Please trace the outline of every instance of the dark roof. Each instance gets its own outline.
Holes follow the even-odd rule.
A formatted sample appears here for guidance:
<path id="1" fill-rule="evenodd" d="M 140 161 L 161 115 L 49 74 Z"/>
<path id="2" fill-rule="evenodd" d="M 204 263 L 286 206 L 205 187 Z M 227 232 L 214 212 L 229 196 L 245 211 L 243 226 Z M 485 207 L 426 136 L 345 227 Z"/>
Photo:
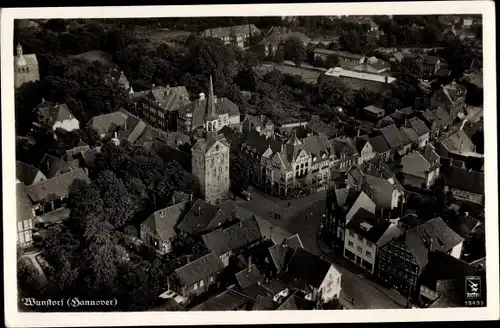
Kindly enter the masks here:
<path id="1" fill-rule="evenodd" d="M 346 228 L 376 244 L 388 228 L 390 226 L 390 222 L 386 221 L 382 221 L 378 222 L 374 214 L 368 211 L 363 208 L 359 208 L 358 210 L 347 224 Z"/>
<path id="2" fill-rule="evenodd" d="M 49 179 L 61 174 L 67 173 L 71 170 L 68 164 L 64 159 L 58 158 L 49 154 L 45 154 L 40 162 L 39 167 L 43 174 Z"/>
<path id="3" fill-rule="evenodd" d="M 273 153 L 281 151 L 281 142 L 275 139 L 271 138 L 267 138 L 263 135 L 261 135 L 256 131 L 251 131 L 247 133 L 241 145 L 249 147 L 255 150 L 258 155 L 262 155 L 270 147 Z"/>
<path id="4" fill-rule="evenodd" d="M 269 252 L 274 263 L 278 271 L 279 272 L 284 269 L 287 263 L 290 259 L 296 249 L 300 247 L 303 248 L 303 246 L 298 235 L 295 235 L 286 239 L 285 239 L 280 243 L 273 246 L 269 248 Z"/>
<path id="5" fill-rule="evenodd" d="M 428 251 L 434 252 L 433 251 L 447 252 L 460 243 L 465 240 L 455 232 L 439 217 L 430 220 L 420 225 L 410 229 L 406 233 L 406 237 L 405 242 L 410 251 L 413 255 L 415 260 L 420 267 L 424 267 L 428 262 Z"/>
<path id="6" fill-rule="evenodd" d="M 46 179 L 45 175 L 39 170 L 36 168 L 32 166 L 22 162 L 18 161 L 16 161 L 16 178 L 27 186 L 32 185 L 37 175 L 40 175 L 41 179 Z"/>
<path id="7" fill-rule="evenodd" d="M 438 106 L 436 109 L 432 110 L 432 112 L 438 119 L 438 123 L 441 125 L 439 126 L 450 125 L 453 121 L 448 111 L 442 106 Z"/>
<path id="8" fill-rule="evenodd" d="M 221 272 L 224 268 L 223 264 L 219 257 L 212 253 L 209 253 L 175 270 L 175 274 L 184 286 L 188 286 L 193 284 L 203 279 L 207 279 L 208 277 Z"/>
<path id="9" fill-rule="evenodd" d="M 291 287 L 303 290 L 308 285 L 319 288 L 331 266 L 331 264 L 314 254 L 300 247 L 295 250 L 287 266 L 286 272 L 280 278 Z"/>
<path id="10" fill-rule="evenodd" d="M 250 271 L 247 267 L 236 274 L 235 276 L 241 288 L 245 288 L 250 286 L 263 280 L 265 278 L 253 263 L 250 267 Z"/>
<path id="11" fill-rule="evenodd" d="M 440 59 L 440 58 L 436 56 L 429 55 L 425 57 L 424 63 L 427 64 L 432 65 L 436 65 Z"/>
<path id="12" fill-rule="evenodd" d="M 229 218 L 226 213 L 219 208 L 200 199 L 197 199 L 196 201 L 183 219 L 176 228 L 191 235 L 198 235 L 210 230 L 217 228 L 227 221 Z"/>
<path id="13" fill-rule="evenodd" d="M 176 226 L 182 216 L 185 212 L 187 206 L 187 202 L 183 202 L 176 204 L 157 211 L 155 212 L 142 223 L 141 222 L 141 227 L 146 226 L 156 235 L 163 241 L 166 241 L 176 236 L 175 226 Z"/>
<path id="14" fill-rule="evenodd" d="M 327 124 L 319 118 L 319 116 L 314 115 L 311 119 L 308 123 L 307 122 L 306 128 L 312 131 L 317 134 L 324 133 L 328 137 L 332 137 L 336 134 L 336 129 L 332 126 L 328 124 Z"/>
<path id="15" fill-rule="evenodd" d="M 184 86 L 180 86 L 174 87 L 166 86 L 168 87 L 153 87 L 152 89 L 140 92 L 136 92 L 130 95 L 132 99 L 139 100 L 146 100 L 150 102 L 155 104 L 165 112 L 169 112 L 177 110 L 190 104 L 189 95 L 188 91 Z"/>
<path id="16" fill-rule="evenodd" d="M 253 306 L 252 311 L 271 310 L 275 310 L 276 308 L 276 304 L 270 299 L 260 295 L 257 295 L 257 297 Z"/>
<path id="17" fill-rule="evenodd" d="M 16 183 L 16 197 L 17 221 L 24 221 L 22 220 L 33 218 L 34 214 L 32 210 L 33 206 L 31 201 L 26 192 L 26 187 L 21 183 Z"/>
<path id="18" fill-rule="evenodd" d="M 119 129 L 117 134 L 119 139 L 123 139 L 133 143 L 141 136 L 144 131 L 146 127 L 146 123 L 137 117 L 132 115 L 128 115 L 127 120 L 126 118 L 125 126 Z"/>
<path id="19" fill-rule="evenodd" d="M 431 252 L 428 256 L 428 264 L 423 271 L 420 278 L 422 284 L 434 290 L 436 290 L 438 280 L 458 279 L 462 282 L 466 276 L 471 276 L 475 274 L 475 269 L 467 263 L 448 254 L 440 252 Z"/>
<path id="20" fill-rule="evenodd" d="M 372 144 L 373 149 L 377 154 L 381 154 L 386 152 L 390 150 L 390 148 L 383 136 L 380 135 L 369 139 L 371 140 L 370 141 L 371 146 Z"/>
<path id="21" fill-rule="evenodd" d="M 276 309 L 279 310 L 312 310 L 316 307 L 315 306 L 314 302 L 305 299 L 301 297 L 300 297 L 295 293 L 291 295 Z"/>
<path id="22" fill-rule="evenodd" d="M 432 169 L 430 164 L 419 151 L 414 151 L 406 155 L 401 159 L 402 173 L 424 178 L 427 178 L 428 173 Z"/>
<path id="23" fill-rule="evenodd" d="M 406 144 L 405 141 L 404 137 L 401 136 L 401 132 L 400 131 L 396 126 L 395 124 L 391 124 L 384 127 L 380 130 L 382 134 L 382 135 L 389 146 L 390 147 L 394 149 L 398 149 Z"/>
<path id="24" fill-rule="evenodd" d="M 376 106 L 372 105 L 369 105 L 364 108 L 365 111 L 368 111 L 372 113 L 376 114 L 383 113 L 381 114 L 385 113 L 385 110 Z"/>
<path id="25" fill-rule="evenodd" d="M 450 167 L 445 174 L 445 184 L 451 188 L 455 188 L 479 194 L 485 194 L 484 177 L 484 173 L 455 167 Z"/>
<path id="26" fill-rule="evenodd" d="M 235 292 L 231 289 L 229 289 L 215 296 L 210 298 L 206 301 L 201 304 L 194 307 L 191 311 L 230 311 L 235 310 L 247 303 L 251 301 L 249 298 L 241 294 L 242 293 Z"/>
<path id="27" fill-rule="evenodd" d="M 367 174 L 364 177 L 365 184 L 363 189 L 371 198 L 378 208 L 385 209 L 392 209 L 392 196 L 393 192 L 396 188 L 388 179 Z"/>
<path id="28" fill-rule="evenodd" d="M 209 102 L 207 98 L 203 99 L 197 99 L 193 101 L 186 106 L 179 108 L 179 112 L 192 114 L 192 127 L 194 128 L 199 126 L 203 126 L 205 118 L 208 114 L 208 109 Z M 216 98 L 215 105 L 215 114 L 228 114 L 229 116 L 233 116 L 240 115 L 239 107 L 230 100 L 226 98 Z"/>
<path id="29" fill-rule="evenodd" d="M 240 249 L 258 241 L 262 239 L 259 225 L 255 217 L 253 215 L 252 217 L 241 221 L 223 230 L 228 240 L 230 249 L 234 251 Z"/>
<path id="30" fill-rule="evenodd" d="M 74 170 L 64 174 L 62 174 L 50 179 L 42 181 L 26 188 L 26 192 L 33 202 L 39 202 L 45 200 L 52 197 L 56 197 L 56 199 L 62 198 L 66 198 L 69 193 L 69 189 L 72 183 L 77 180 L 81 180 L 90 183 L 91 181 L 85 172 L 81 169 Z"/>
<path id="31" fill-rule="evenodd" d="M 87 125 L 97 131 L 99 135 L 112 133 L 116 132 L 121 128 L 125 127 L 127 123 L 127 115 L 119 111 L 114 112 L 93 117 L 88 123 Z"/>
<path id="32" fill-rule="evenodd" d="M 418 118 L 415 117 L 407 121 L 406 127 L 412 128 L 417 134 L 419 137 L 424 135 L 425 134 L 430 132 L 429 128 L 427 127 L 423 121 Z"/>
<path id="33" fill-rule="evenodd" d="M 216 230 L 202 236 L 203 241 L 209 250 L 218 256 L 225 254 L 230 252 L 229 242 L 226 236 L 222 230 Z"/>
<path id="34" fill-rule="evenodd" d="M 450 219 L 448 223 L 450 227 L 462 237 L 464 238 L 468 238 L 472 232 L 480 226 L 481 222 L 473 217 L 469 215 L 465 216 L 461 215 Z"/>
<path id="35" fill-rule="evenodd" d="M 56 122 L 61 122 L 65 120 L 69 120 L 74 119 L 74 117 L 66 104 L 58 104 L 46 101 L 44 101 L 36 107 L 33 111 L 36 113 L 37 121 L 42 124 L 51 128 L 53 127 Z"/>

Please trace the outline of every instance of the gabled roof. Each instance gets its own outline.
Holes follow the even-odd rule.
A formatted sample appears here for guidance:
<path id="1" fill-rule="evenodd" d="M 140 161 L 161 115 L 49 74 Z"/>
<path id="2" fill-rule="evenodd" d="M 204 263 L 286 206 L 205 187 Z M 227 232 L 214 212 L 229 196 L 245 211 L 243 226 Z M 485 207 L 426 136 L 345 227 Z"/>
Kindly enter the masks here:
<path id="1" fill-rule="evenodd" d="M 413 151 L 413 152 L 404 156 L 401 160 L 402 169 L 402 173 L 424 178 L 427 178 L 428 173 L 431 168 L 430 163 L 425 159 L 421 153 L 417 151 Z"/>
<path id="2" fill-rule="evenodd" d="M 322 157 L 325 154 L 328 158 L 330 155 L 330 144 L 326 135 L 313 135 L 309 136 L 302 141 L 305 148 L 311 155 L 316 157 L 318 162 Z"/>
<path id="3" fill-rule="evenodd" d="M 401 136 L 401 132 L 400 131 L 396 126 L 395 124 L 391 124 L 386 126 L 381 129 L 380 130 L 382 134 L 382 135 L 389 146 L 390 148 L 394 149 L 398 149 L 406 145 L 405 139 Z"/>
<path id="4" fill-rule="evenodd" d="M 49 154 L 45 154 L 40 162 L 39 167 L 42 173 L 48 178 L 52 178 L 58 175 L 69 172 L 70 168 L 68 164 L 65 160 L 56 157 Z"/>
<path id="5" fill-rule="evenodd" d="M 118 137 L 121 139 L 127 140 L 128 142 L 133 143 L 141 136 L 144 131 L 146 127 L 146 123 L 140 119 L 134 116 L 129 115 L 126 120 L 125 126 L 118 131 Z"/>
<path id="6" fill-rule="evenodd" d="M 375 215 L 368 211 L 363 208 L 359 208 L 350 221 L 347 223 L 346 228 L 356 234 L 361 236 L 376 244 L 391 224 L 387 221 L 378 221 Z"/>
<path id="7" fill-rule="evenodd" d="M 372 105 L 371 105 L 364 107 L 364 110 L 378 115 L 379 114 L 384 114 L 385 112 L 385 110 L 376 106 Z"/>
<path id="8" fill-rule="evenodd" d="M 20 161 L 16 161 L 16 178 L 27 186 L 32 185 L 35 180 L 35 179 L 38 175 L 43 180 L 47 179 L 45 175 L 42 172 L 36 168 Z"/>
<path id="9" fill-rule="evenodd" d="M 207 109 L 209 104 L 209 100 L 205 98 L 206 99 L 197 99 L 193 101 L 186 106 L 179 108 L 180 113 L 188 114 L 192 114 L 192 127 L 203 126 L 208 113 Z M 230 116 L 239 116 L 240 112 L 238 106 L 230 100 L 226 98 L 215 98 L 215 113 L 218 115 L 223 114 L 227 114 Z"/>
<path id="10" fill-rule="evenodd" d="M 203 37 L 212 37 L 217 38 L 237 36 L 243 35 L 256 34 L 260 34 L 261 31 L 253 24 L 247 24 L 243 25 L 239 25 L 224 27 L 220 27 L 207 29 L 202 32 Z"/>
<path id="11" fill-rule="evenodd" d="M 467 263 L 448 254 L 440 252 L 430 252 L 428 258 L 428 262 L 420 278 L 422 284 L 436 292 L 438 281 L 453 279 L 451 280 L 458 280 L 459 284 L 463 285 L 463 279 L 467 276 L 471 276 L 475 274 L 475 269 Z M 465 294 L 465 287 L 463 287 L 464 294 Z"/>
<path id="12" fill-rule="evenodd" d="M 93 117 L 88 123 L 88 126 L 96 130 L 99 135 L 113 133 L 117 131 L 120 128 L 126 127 L 127 120 L 128 116 L 119 111 L 114 112 Z"/>
<path id="13" fill-rule="evenodd" d="M 331 264 L 314 254 L 300 247 L 295 250 L 288 264 L 285 273 L 280 277 L 284 282 L 288 284 L 291 288 L 303 290 L 308 285 L 319 288 L 331 266 Z"/>
<path id="14" fill-rule="evenodd" d="M 469 238 L 471 234 L 479 227 L 483 224 L 480 221 L 469 215 L 461 215 L 452 219 L 448 222 L 449 226 L 463 238 Z"/>
<path id="15" fill-rule="evenodd" d="M 387 179 L 369 175 L 365 175 L 364 178 L 366 182 L 366 186 L 369 190 L 365 190 L 365 193 L 369 194 L 371 198 L 377 206 L 379 208 L 388 209 L 392 209 L 392 195 L 394 190 L 396 189 L 394 185 L 390 183 Z"/>
<path id="16" fill-rule="evenodd" d="M 257 297 L 253 306 L 252 311 L 272 310 L 276 310 L 276 304 L 270 299 L 260 295 L 257 295 Z"/>
<path id="17" fill-rule="evenodd" d="M 260 232 L 260 227 L 254 215 L 251 218 L 243 220 L 223 230 L 229 242 L 229 246 L 232 251 L 236 251 L 241 249 L 262 239 L 262 236 Z"/>
<path id="18" fill-rule="evenodd" d="M 198 235 L 210 230 L 214 229 L 223 224 L 229 219 L 229 216 L 219 208 L 200 199 L 197 199 L 191 208 L 176 228 L 191 235 Z"/>
<path id="19" fill-rule="evenodd" d="M 32 210 L 33 209 L 33 205 L 31 201 L 26 192 L 26 187 L 21 183 L 16 183 L 16 211 L 17 221 L 23 221 L 27 219 L 33 218 L 35 216 Z"/>
<path id="20" fill-rule="evenodd" d="M 256 217 L 257 222 L 259 226 L 261 234 L 264 238 L 272 241 L 276 244 L 280 243 L 287 238 L 292 236 L 292 234 L 283 228 L 279 226 L 272 224 L 268 220 Z"/>
<path id="21" fill-rule="evenodd" d="M 225 234 L 224 234 L 223 230 L 216 230 L 202 236 L 203 241 L 209 250 L 216 255 L 220 256 L 229 252 L 230 252 L 229 241 Z"/>
<path id="22" fill-rule="evenodd" d="M 315 308 L 315 306 L 314 302 L 310 301 L 298 296 L 295 292 L 294 294 L 290 295 L 277 309 L 278 310 L 285 310 L 289 311 L 298 310 L 311 310 Z"/>
<path id="23" fill-rule="evenodd" d="M 441 218 L 437 217 L 426 222 L 420 225 L 410 229 L 406 232 L 405 242 L 418 265 L 422 268 L 428 263 L 428 253 L 430 252 L 437 251 L 446 253 L 454 247 L 465 240 L 452 230 Z"/>
<path id="24" fill-rule="evenodd" d="M 385 141 L 384 137 L 379 135 L 370 139 L 370 144 L 372 145 L 373 149 L 377 154 L 381 154 L 386 152 L 390 150 L 390 148 L 386 141 Z"/>
<path id="25" fill-rule="evenodd" d="M 299 236 L 295 235 L 290 237 L 275 245 L 269 248 L 269 252 L 274 263 L 278 271 L 279 272 L 284 269 L 286 265 L 290 259 L 296 249 L 300 247 L 303 248 L 303 246 Z"/>
<path id="26" fill-rule="evenodd" d="M 459 130 L 459 131 L 449 136 L 440 142 L 449 152 L 459 153 L 466 153 L 475 152 L 476 148 L 474 144 L 468 136 L 463 130 Z"/>
<path id="27" fill-rule="evenodd" d="M 438 123 L 441 125 L 439 126 L 450 125 L 453 121 L 448 111 L 442 106 L 438 106 L 436 109 L 432 110 L 432 112 L 438 119 Z"/>
<path id="28" fill-rule="evenodd" d="M 413 143 L 418 144 L 419 138 L 419 137 L 416 131 L 411 128 L 405 127 L 404 126 L 400 128 L 401 131 L 403 135 L 407 137 L 405 138 Z"/>
<path id="29" fill-rule="evenodd" d="M 157 211 L 150 216 L 141 224 L 141 229 L 146 226 L 156 235 L 163 241 L 167 241 L 176 236 L 177 234 L 175 230 L 175 227 L 181 218 L 184 213 L 186 209 L 187 202 L 183 202 L 176 204 Z"/>
<path id="30" fill-rule="evenodd" d="M 79 168 L 81 169 L 74 170 L 64 174 L 62 174 L 50 179 L 42 181 L 26 188 L 26 191 L 31 200 L 35 203 L 40 202 L 46 200 L 53 200 L 67 197 L 69 193 L 69 189 L 72 183 L 76 180 L 81 180 L 90 183 L 91 181 L 83 169 Z"/>
<path id="31" fill-rule="evenodd" d="M 232 311 L 237 309 L 249 302 L 250 302 L 250 298 L 243 296 L 240 292 L 235 292 L 231 289 L 229 289 L 215 296 L 210 298 L 206 301 L 198 305 L 191 309 L 191 311 Z"/>
<path id="32" fill-rule="evenodd" d="M 407 121 L 406 127 L 408 127 L 412 129 L 416 132 L 419 137 L 425 135 L 425 134 L 430 132 L 429 128 L 427 127 L 423 121 L 418 118 L 414 117 Z"/>
<path id="33" fill-rule="evenodd" d="M 245 288 L 257 283 L 263 280 L 265 278 L 264 277 L 255 265 L 256 264 L 251 264 L 250 268 L 246 268 L 237 273 L 236 274 L 235 276 L 241 288 Z"/>
<path id="34" fill-rule="evenodd" d="M 328 137 L 332 137 L 336 134 L 336 129 L 332 126 L 322 121 L 320 117 L 315 115 L 311 119 L 311 120 L 307 123 L 306 128 L 312 131 L 317 134 L 323 133 Z"/>
<path id="35" fill-rule="evenodd" d="M 209 253 L 175 270 L 175 274 L 176 276 L 184 286 L 189 286 L 202 280 L 221 272 L 225 268 L 222 262 L 214 253 Z"/>
<path id="36" fill-rule="evenodd" d="M 484 177 L 484 173 L 466 169 L 455 167 L 450 167 L 447 171 L 444 176 L 446 185 L 451 188 L 455 188 L 466 191 L 479 194 L 485 194 Z"/>
<path id="37" fill-rule="evenodd" d="M 153 87 L 152 89 L 131 94 L 131 98 L 135 100 L 146 100 L 156 104 L 160 108 L 164 110 L 164 112 L 169 112 L 177 110 L 190 104 L 189 94 L 186 87 L 182 86 L 172 87 L 169 86 L 165 87 Z"/>
<path id="38" fill-rule="evenodd" d="M 47 101 L 42 101 L 34 110 L 36 116 L 39 123 L 52 128 L 56 122 L 62 122 L 66 120 L 74 119 L 73 115 L 66 104 L 58 104 Z"/>

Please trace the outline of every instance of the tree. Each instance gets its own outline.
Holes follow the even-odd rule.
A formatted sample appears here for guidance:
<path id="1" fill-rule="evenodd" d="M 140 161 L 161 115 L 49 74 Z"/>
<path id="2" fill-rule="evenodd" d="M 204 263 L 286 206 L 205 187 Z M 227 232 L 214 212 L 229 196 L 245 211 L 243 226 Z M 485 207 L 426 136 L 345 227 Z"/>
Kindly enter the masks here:
<path id="1" fill-rule="evenodd" d="M 44 25 L 44 27 L 52 31 L 57 32 L 64 32 L 66 29 L 66 21 L 63 19 L 49 19 Z"/>
<path id="2" fill-rule="evenodd" d="M 230 183 L 232 191 L 236 194 L 240 193 L 244 190 L 248 188 L 250 180 L 250 170 L 249 161 L 245 157 L 240 154 L 230 153 Z"/>
<path id="3" fill-rule="evenodd" d="M 317 95 L 320 101 L 325 103 L 331 106 L 352 107 L 354 100 L 354 96 L 350 88 L 341 80 L 337 78 L 331 78 L 323 76 L 319 77 L 318 84 Z"/>
<path id="4" fill-rule="evenodd" d="M 330 54 L 332 55 L 328 55 L 327 60 L 326 58 L 325 64 L 326 68 L 331 68 L 338 67 L 339 65 L 340 60 L 339 60 L 338 56 L 334 55 Z"/>
<path id="5" fill-rule="evenodd" d="M 274 61 L 275 61 L 280 64 L 282 64 L 285 58 L 284 57 L 284 53 L 282 47 L 278 47 L 278 48 L 274 54 Z"/>
<path id="6" fill-rule="evenodd" d="M 305 46 L 301 40 L 297 37 L 290 37 L 283 43 L 283 56 L 285 60 L 289 60 L 294 62 L 298 67 L 306 60 L 307 56 L 307 50 Z"/>

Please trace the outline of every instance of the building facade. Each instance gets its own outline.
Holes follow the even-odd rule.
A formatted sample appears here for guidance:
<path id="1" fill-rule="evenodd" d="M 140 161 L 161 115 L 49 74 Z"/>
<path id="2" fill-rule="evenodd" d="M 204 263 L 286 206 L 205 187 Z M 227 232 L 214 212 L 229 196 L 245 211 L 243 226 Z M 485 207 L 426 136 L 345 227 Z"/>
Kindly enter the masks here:
<path id="1" fill-rule="evenodd" d="M 23 54 L 22 46 L 19 43 L 16 48 L 16 55 L 14 59 L 14 68 L 15 84 L 15 88 L 18 88 L 25 83 L 38 81 L 40 80 L 39 73 L 39 67 L 36 55 L 34 54 Z"/>
<path id="2" fill-rule="evenodd" d="M 208 132 L 206 138 L 198 140 L 192 149 L 192 172 L 198 179 L 200 188 L 200 192 L 203 198 L 207 203 L 214 204 L 218 204 L 227 199 L 229 195 L 230 180 L 229 179 L 229 168 L 230 162 L 229 146 L 224 138 Z"/>

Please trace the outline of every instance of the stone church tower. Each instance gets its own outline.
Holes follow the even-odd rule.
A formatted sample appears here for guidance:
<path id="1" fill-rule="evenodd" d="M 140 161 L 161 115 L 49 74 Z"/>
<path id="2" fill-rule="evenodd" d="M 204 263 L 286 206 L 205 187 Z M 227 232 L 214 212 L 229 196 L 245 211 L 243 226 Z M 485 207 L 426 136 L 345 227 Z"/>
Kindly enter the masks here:
<path id="1" fill-rule="evenodd" d="M 34 82 L 40 80 L 39 73 L 39 67 L 37 59 L 35 54 L 23 54 L 22 46 L 19 43 L 16 48 L 16 55 L 14 59 L 14 64 L 15 88 L 19 88 L 23 84 L 29 82 Z"/>
<path id="2" fill-rule="evenodd" d="M 211 82 L 206 111 L 207 115 L 207 129 L 204 138 L 198 139 L 192 149 L 192 172 L 198 179 L 202 198 L 208 203 L 216 205 L 227 199 L 229 195 L 229 188 L 230 184 L 229 175 L 229 161 L 230 153 L 229 145 L 225 138 L 213 131 L 211 119 L 216 119 L 213 87 Z"/>

